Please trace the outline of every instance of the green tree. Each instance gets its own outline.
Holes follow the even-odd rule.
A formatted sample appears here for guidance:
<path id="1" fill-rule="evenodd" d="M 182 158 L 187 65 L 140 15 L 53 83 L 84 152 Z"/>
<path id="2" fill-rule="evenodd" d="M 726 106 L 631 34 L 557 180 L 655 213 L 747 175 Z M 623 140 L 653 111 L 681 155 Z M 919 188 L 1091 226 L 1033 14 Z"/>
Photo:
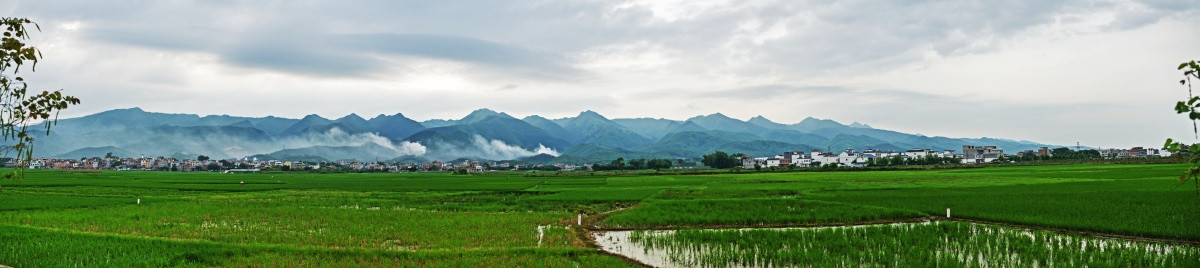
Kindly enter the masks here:
<path id="1" fill-rule="evenodd" d="M 1183 71 L 1184 78 L 1179 81 L 1180 84 L 1187 87 L 1188 93 L 1188 100 L 1176 102 L 1175 111 L 1179 114 L 1187 114 L 1189 119 L 1193 124 L 1193 131 L 1197 138 L 1200 139 L 1200 130 L 1197 129 L 1197 120 L 1200 120 L 1200 112 L 1197 111 L 1200 106 L 1200 97 L 1194 95 L 1192 87 L 1194 79 L 1200 80 L 1200 64 L 1196 61 L 1183 62 L 1178 66 L 1177 70 Z M 1196 178 L 1200 175 L 1200 144 L 1194 144 L 1188 145 L 1168 138 L 1164 144 L 1165 149 L 1180 157 L 1185 157 L 1191 165 L 1178 179 L 1180 183 L 1184 183 L 1191 179 L 1196 185 L 1196 192 L 1200 195 L 1200 179 Z"/>
<path id="2" fill-rule="evenodd" d="M 717 151 L 712 154 L 704 155 L 703 154 L 701 162 L 705 165 L 713 168 L 722 169 L 726 169 L 738 166 L 740 166 L 741 162 L 741 158 L 742 154 L 738 154 L 730 155 L 725 152 L 721 151 Z"/>
<path id="3" fill-rule="evenodd" d="M 646 159 L 639 158 L 637 159 L 630 159 L 628 163 L 629 169 L 637 170 L 646 169 L 646 165 L 647 161 Z"/>
<path id="4" fill-rule="evenodd" d="M 198 161 L 206 161 L 210 159 L 208 156 L 202 155 L 198 155 L 197 158 Z"/>
<path id="5" fill-rule="evenodd" d="M 24 164 L 31 161 L 35 136 L 29 127 L 43 124 L 47 135 L 52 125 L 56 123 L 60 111 L 80 103 L 78 98 L 62 94 L 61 90 L 43 91 L 32 90 L 29 84 L 21 75 L 22 67 L 27 66 L 29 71 L 36 71 L 37 62 L 43 57 L 40 50 L 26 43 L 30 37 L 30 32 L 27 26 L 31 26 L 40 31 L 40 26 L 27 18 L 0 18 L 0 27 L 4 28 L 3 36 L 0 40 L 0 133 L 3 137 L 5 145 L 0 150 L 0 156 L 11 156 L 20 163 L 15 170 L 4 175 L 5 179 L 23 175 Z"/>

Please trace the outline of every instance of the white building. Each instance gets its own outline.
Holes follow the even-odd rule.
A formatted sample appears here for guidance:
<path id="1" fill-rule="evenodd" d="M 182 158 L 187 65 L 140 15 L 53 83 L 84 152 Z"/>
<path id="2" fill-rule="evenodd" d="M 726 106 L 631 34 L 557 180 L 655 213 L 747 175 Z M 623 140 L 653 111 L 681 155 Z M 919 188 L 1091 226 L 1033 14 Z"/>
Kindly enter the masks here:
<path id="1" fill-rule="evenodd" d="M 907 150 L 907 151 L 903 153 L 903 156 L 908 159 L 917 159 L 924 158 L 927 156 L 932 154 L 932 150 L 928 149 L 919 149 L 915 148 L 913 149 Z"/>

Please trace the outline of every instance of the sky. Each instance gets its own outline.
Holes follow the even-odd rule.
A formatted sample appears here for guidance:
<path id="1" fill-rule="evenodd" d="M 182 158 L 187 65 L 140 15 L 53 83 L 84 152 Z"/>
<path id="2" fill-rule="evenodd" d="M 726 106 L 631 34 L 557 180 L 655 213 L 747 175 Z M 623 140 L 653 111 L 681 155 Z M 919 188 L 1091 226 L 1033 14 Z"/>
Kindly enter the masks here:
<path id="1" fill-rule="evenodd" d="M 706 1 L 110 1 L 7 0 L 0 4 L 0 16 L 32 18 L 42 28 L 30 41 L 45 54 L 34 73 L 24 75 L 35 89 L 60 89 L 84 102 L 63 112 L 62 117 L 75 117 L 118 108 L 139 107 L 152 112 L 298 117 L 315 113 L 332 119 L 354 113 L 365 116 L 401 113 L 412 119 L 459 118 L 478 108 L 488 108 L 520 117 L 535 114 L 550 118 L 570 117 L 589 109 L 611 118 L 664 118 L 680 120 L 718 112 L 742 120 L 758 115 L 786 124 L 813 117 L 931 136 L 1008 138 L 1053 144 L 1104 147 L 1159 146 L 1167 137 L 1194 139 L 1188 119 L 1173 112 L 1173 103 L 1187 97 L 1178 63 L 1200 59 L 1200 1 Z"/>

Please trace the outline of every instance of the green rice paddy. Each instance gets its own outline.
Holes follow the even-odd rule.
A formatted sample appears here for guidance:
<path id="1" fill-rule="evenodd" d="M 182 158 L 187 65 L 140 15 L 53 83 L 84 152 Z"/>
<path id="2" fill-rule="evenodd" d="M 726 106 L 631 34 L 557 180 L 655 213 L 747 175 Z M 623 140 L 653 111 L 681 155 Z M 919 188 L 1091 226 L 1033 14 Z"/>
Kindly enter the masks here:
<path id="1" fill-rule="evenodd" d="M 635 256 L 661 266 L 682 267 L 786 267 L 803 266 L 836 267 L 1050 267 L 1112 266 L 1133 267 L 1200 267 L 1200 247 L 1092 237 L 961 222 L 927 222 L 879 225 L 780 229 L 732 229 L 716 230 L 688 229 L 673 231 L 624 231 L 599 235 L 597 239 L 603 247 Z"/>
<path id="2" fill-rule="evenodd" d="M 685 228 L 674 235 L 653 238 L 655 245 L 701 243 L 709 248 L 741 238 L 753 239 L 754 231 L 724 234 L 726 240 L 694 240 L 687 228 L 811 226 L 918 220 L 941 215 L 950 207 L 954 218 L 1070 231 L 1200 243 L 1200 198 L 1189 185 L 1180 185 L 1175 179 L 1184 165 L 1058 165 L 938 170 L 724 174 L 706 175 L 648 175 L 571 173 L 561 177 L 528 176 L 524 173 L 494 173 L 467 176 L 436 173 L 365 174 L 249 174 L 126 172 L 79 173 L 31 170 L 23 180 L 0 182 L 0 264 L 17 267 L 98 266 L 398 266 L 447 267 L 474 266 L 605 267 L 639 265 L 603 251 L 589 241 L 587 230 L 575 225 L 576 216 L 582 212 L 587 229 Z M 779 247 L 812 249 L 823 246 L 933 247 L 950 240 L 987 244 L 963 249 L 962 254 L 983 254 L 979 265 L 1007 264 L 1073 266 L 1129 260 L 1137 266 L 1195 266 L 1179 258 L 1197 259 L 1194 246 L 1176 245 L 1170 253 L 1136 250 L 1161 246 L 1162 242 L 1139 242 L 1149 246 L 1128 248 L 1130 253 L 1094 253 L 1091 239 L 1061 238 L 1074 244 L 1052 247 L 1037 240 L 1022 244 L 1028 252 L 1013 262 L 991 253 L 992 242 L 1016 246 L 1022 232 L 989 225 L 942 222 L 919 228 L 875 230 L 901 240 L 867 241 L 874 244 L 819 243 L 790 240 Z M 872 263 L 887 267 L 894 254 L 855 255 L 837 250 L 848 263 Z M 910 264 L 946 261 L 948 267 L 972 264 L 939 255 L 914 259 Z M 740 251 L 713 251 L 713 260 L 747 261 Z M 782 257 L 769 263 L 794 263 L 802 257 Z M 966 232 L 991 232 L 997 235 L 960 237 Z M 837 266 L 841 263 L 811 263 L 817 266 Z M 786 232 L 772 235 L 814 235 Z M 703 263 L 721 267 L 720 261 Z"/>

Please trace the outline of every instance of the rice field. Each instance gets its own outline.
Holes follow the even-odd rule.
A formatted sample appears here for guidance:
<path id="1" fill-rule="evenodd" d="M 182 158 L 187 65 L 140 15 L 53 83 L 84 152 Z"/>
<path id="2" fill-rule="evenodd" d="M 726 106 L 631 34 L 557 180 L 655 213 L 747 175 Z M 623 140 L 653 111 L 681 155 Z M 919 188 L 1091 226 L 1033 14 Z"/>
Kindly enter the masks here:
<path id="1" fill-rule="evenodd" d="M 681 229 L 680 236 L 692 228 L 795 227 L 924 220 L 953 208 L 954 218 L 1065 230 L 1200 242 L 1200 196 L 1174 180 L 1183 165 L 1061 165 L 944 170 L 714 174 L 705 175 L 602 173 L 565 173 L 559 177 L 518 172 L 477 174 L 467 176 L 439 173 L 355 174 L 264 173 L 246 174 L 143 172 L 138 171 L 83 173 L 35 170 L 19 181 L 0 180 L 0 265 L 19 267 L 104 266 L 320 266 L 523 267 L 615 267 L 640 265 L 604 252 L 589 239 L 591 229 Z M 1066 253 L 1072 246 L 1034 250 L 1018 259 L 1021 264 L 1105 263 L 1112 254 Z M 939 235 L 994 231 L 989 226 L 937 224 L 934 231 L 914 227 L 904 240 L 871 243 L 934 246 Z M 849 252 L 859 245 L 825 236 L 818 245 L 836 246 L 848 264 L 875 263 L 883 267 L 885 255 Z M 1120 255 L 1148 266 L 1173 266 L 1178 258 L 1162 252 L 1147 251 L 1146 256 Z M 744 252 L 730 251 L 719 259 L 745 261 Z M 985 247 L 973 246 L 966 253 L 982 251 L 987 261 L 994 257 Z M 959 242 L 993 243 L 1005 237 L 996 235 L 990 240 L 968 240 Z M 947 255 L 911 261 L 951 261 Z M 1080 251 L 1100 243 L 1084 239 Z M 755 232 L 738 232 L 752 243 Z M 575 225 L 580 214 L 585 226 Z M 881 229 L 877 235 L 893 234 Z"/>
<path id="2" fill-rule="evenodd" d="M 1200 246 L 1090 237 L 1039 230 L 1032 230 L 962 222 L 926 222 L 832 227 L 761 229 L 703 229 L 614 231 L 597 233 L 593 236 L 602 248 L 657 267 L 938 267 L 1073 267 L 1092 266 L 1155 267 L 1200 267 Z"/>

